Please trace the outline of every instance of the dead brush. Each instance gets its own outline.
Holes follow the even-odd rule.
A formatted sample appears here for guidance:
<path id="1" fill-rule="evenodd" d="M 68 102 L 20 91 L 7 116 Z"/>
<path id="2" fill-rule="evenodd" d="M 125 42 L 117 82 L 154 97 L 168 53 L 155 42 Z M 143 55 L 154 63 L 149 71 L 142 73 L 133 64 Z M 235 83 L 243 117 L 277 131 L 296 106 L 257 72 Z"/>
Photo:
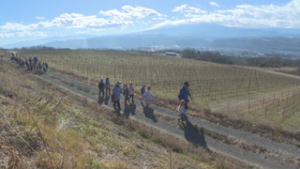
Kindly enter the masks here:
<path id="1" fill-rule="evenodd" d="M 21 152 L 17 151 L 13 146 L 8 146 L 4 140 L 1 141 L 0 152 L 0 158 L 4 158 L 4 156 L 10 157 L 9 158 L 7 165 L 2 165 L 1 168 L 4 169 L 12 169 L 16 168 L 21 167 Z M 3 154 L 1 153 L 2 151 L 3 153 Z"/>
<path id="2" fill-rule="evenodd" d="M 41 153 L 38 158 L 34 161 L 36 166 L 44 169 L 63 169 L 70 168 L 70 169 L 73 167 L 69 165 L 66 165 L 66 161 L 65 156 L 61 155 L 59 155 L 55 157 L 53 157 L 53 164 L 51 161 L 45 154 L 45 151 L 42 155 Z"/>
<path id="3" fill-rule="evenodd" d="M 87 97 L 83 97 L 82 96 L 81 101 L 83 107 L 87 107 L 89 105 L 89 101 Z"/>

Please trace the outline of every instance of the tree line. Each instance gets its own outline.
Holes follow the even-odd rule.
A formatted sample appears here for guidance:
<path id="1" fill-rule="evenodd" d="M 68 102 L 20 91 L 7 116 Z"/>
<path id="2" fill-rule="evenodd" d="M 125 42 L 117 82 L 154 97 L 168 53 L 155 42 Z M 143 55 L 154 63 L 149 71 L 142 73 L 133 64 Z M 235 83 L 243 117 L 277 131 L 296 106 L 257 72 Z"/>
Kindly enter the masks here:
<path id="1" fill-rule="evenodd" d="M 253 58 L 239 57 L 230 56 L 222 55 L 218 52 L 211 52 L 209 51 L 201 52 L 194 49 L 188 48 L 189 49 L 184 49 L 182 52 L 182 57 L 185 58 L 193 59 L 211 62 L 223 64 L 236 65 L 250 66 L 261 67 L 280 67 L 291 66 L 295 67 L 295 66 L 299 67 L 300 65 L 300 59 L 294 60 L 284 58 L 279 55 L 273 54 L 268 54 L 264 57 L 257 57 Z"/>

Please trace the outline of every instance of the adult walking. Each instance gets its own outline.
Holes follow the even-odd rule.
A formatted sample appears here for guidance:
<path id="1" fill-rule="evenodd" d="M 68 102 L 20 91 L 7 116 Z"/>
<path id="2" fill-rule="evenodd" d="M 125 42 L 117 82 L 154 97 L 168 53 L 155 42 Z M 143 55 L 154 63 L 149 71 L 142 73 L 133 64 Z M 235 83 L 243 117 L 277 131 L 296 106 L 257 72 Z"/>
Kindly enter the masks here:
<path id="1" fill-rule="evenodd" d="M 105 80 L 101 79 L 98 85 L 99 91 L 99 98 L 101 94 L 102 92 L 102 97 L 104 97 L 104 81 Z"/>
<path id="2" fill-rule="evenodd" d="M 134 88 L 132 83 L 130 83 L 128 88 L 129 92 L 129 100 L 131 98 L 132 99 L 132 103 L 134 103 Z"/>
<path id="3" fill-rule="evenodd" d="M 14 53 L 11 53 L 12 57 L 11 55 L 11 61 L 14 61 Z"/>
<path id="4" fill-rule="evenodd" d="M 46 65 L 43 61 L 42 67 L 43 69 L 43 73 L 47 72 L 46 71 Z"/>
<path id="5" fill-rule="evenodd" d="M 146 107 L 149 108 L 150 108 L 151 100 L 152 102 L 152 97 L 150 92 L 151 88 L 151 86 L 149 86 L 148 85 L 147 90 L 143 95 L 142 97 L 146 102 Z"/>
<path id="6" fill-rule="evenodd" d="M 37 64 L 38 60 L 38 59 L 35 55 L 34 59 L 33 59 L 36 64 Z"/>
<path id="7" fill-rule="evenodd" d="M 193 99 L 188 89 L 189 85 L 189 84 L 188 82 L 184 82 L 184 84 L 180 90 L 180 92 L 178 96 L 179 100 L 179 102 L 182 100 L 186 101 L 185 102 L 185 108 L 187 112 L 188 109 L 188 104 L 189 101 L 188 98 L 189 95 L 192 100 L 193 100 Z"/>
<path id="8" fill-rule="evenodd" d="M 110 82 L 108 76 L 105 81 L 105 85 L 106 93 L 106 95 L 108 90 L 110 94 Z"/>
<path id="9" fill-rule="evenodd" d="M 46 61 L 45 64 L 46 68 L 45 72 L 47 72 L 48 68 L 48 65 Z"/>
<path id="10" fill-rule="evenodd" d="M 141 96 L 141 103 L 143 100 L 143 95 L 146 91 L 146 85 L 144 84 L 141 89 L 141 94 L 142 98 Z"/>
<path id="11" fill-rule="evenodd" d="M 120 103 L 120 95 L 124 93 L 121 87 L 120 86 L 122 82 L 120 81 L 118 81 L 115 85 L 112 91 L 113 92 L 114 102 L 113 106 L 118 106 L 118 109 L 121 110 Z"/>
<path id="12" fill-rule="evenodd" d="M 30 71 L 30 68 L 29 63 L 27 59 L 25 59 L 25 63 L 28 71 L 29 69 Z"/>
<path id="13" fill-rule="evenodd" d="M 127 102 L 129 99 L 128 94 L 129 96 L 129 92 L 127 84 L 124 84 L 123 89 L 123 93 L 125 101 L 125 106 L 127 106 Z"/>

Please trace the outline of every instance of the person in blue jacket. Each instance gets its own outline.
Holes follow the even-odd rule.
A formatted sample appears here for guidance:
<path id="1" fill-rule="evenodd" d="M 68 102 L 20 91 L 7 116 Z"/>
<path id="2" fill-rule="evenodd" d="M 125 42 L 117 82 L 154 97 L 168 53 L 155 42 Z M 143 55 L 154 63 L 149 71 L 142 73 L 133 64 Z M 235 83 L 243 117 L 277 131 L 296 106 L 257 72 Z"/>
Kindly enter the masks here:
<path id="1" fill-rule="evenodd" d="M 105 85 L 106 93 L 106 95 L 108 90 L 109 92 L 107 93 L 110 93 L 110 82 L 108 76 L 105 81 Z"/>
<path id="2" fill-rule="evenodd" d="M 180 92 L 178 96 L 179 98 L 179 102 L 182 100 L 186 101 L 185 102 L 185 109 L 188 110 L 188 105 L 189 99 L 188 101 L 188 96 L 190 96 L 192 100 L 193 100 L 193 99 L 188 89 L 189 85 L 189 84 L 188 82 L 184 82 L 184 84 L 180 90 Z"/>
<path id="3" fill-rule="evenodd" d="M 46 69 L 46 73 L 48 69 L 48 65 L 46 61 L 45 63 Z"/>
<path id="4" fill-rule="evenodd" d="M 112 91 L 114 96 L 114 102 L 113 106 L 118 106 L 118 109 L 121 110 L 120 103 L 120 95 L 124 93 L 121 87 L 120 88 L 120 84 L 123 82 L 119 81 L 115 84 L 115 85 Z"/>
<path id="5" fill-rule="evenodd" d="M 36 64 L 38 61 L 38 59 L 35 55 L 34 59 L 33 59 Z"/>

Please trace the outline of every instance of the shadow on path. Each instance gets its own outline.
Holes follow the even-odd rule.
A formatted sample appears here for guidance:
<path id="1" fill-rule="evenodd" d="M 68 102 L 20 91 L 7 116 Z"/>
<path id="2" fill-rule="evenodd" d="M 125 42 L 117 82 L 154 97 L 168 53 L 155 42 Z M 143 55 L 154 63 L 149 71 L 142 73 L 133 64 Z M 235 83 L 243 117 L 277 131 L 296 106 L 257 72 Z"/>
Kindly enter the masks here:
<path id="1" fill-rule="evenodd" d="M 133 116 L 137 113 L 135 113 L 136 109 L 136 105 L 134 104 L 130 104 L 129 106 L 125 106 L 125 107 L 124 111 L 123 116 L 125 116 L 127 119 L 130 115 Z"/>
<path id="2" fill-rule="evenodd" d="M 203 131 L 198 131 L 197 127 L 196 127 L 188 120 L 184 121 L 186 122 L 180 124 L 180 127 L 183 131 L 184 129 L 184 136 L 186 140 L 196 145 L 201 146 L 205 148 L 207 148 L 207 145 L 205 140 Z"/>
<path id="3" fill-rule="evenodd" d="M 141 104 L 143 107 L 143 112 L 145 116 L 146 117 L 150 119 L 155 123 L 158 122 L 158 121 L 154 114 L 154 110 L 151 108 L 149 108 L 145 106 L 144 105 L 142 101 Z"/>
<path id="4" fill-rule="evenodd" d="M 120 112 L 122 111 L 115 106 L 113 106 L 114 110 L 114 112 L 117 116 L 121 116 L 121 113 Z"/>
<path id="5" fill-rule="evenodd" d="M 98 103 L 100 105 L 102 105 L 104 101 L 104 97 L 103 96 L 99 96 Z"/>
<path id="6" fill-rule="evenodd" d="M 110 94 L 105 93 L 107 94 L 105 94 L 104 104 L 107 105 L 108 105 L 108 103 L 110 99 Z"/>

